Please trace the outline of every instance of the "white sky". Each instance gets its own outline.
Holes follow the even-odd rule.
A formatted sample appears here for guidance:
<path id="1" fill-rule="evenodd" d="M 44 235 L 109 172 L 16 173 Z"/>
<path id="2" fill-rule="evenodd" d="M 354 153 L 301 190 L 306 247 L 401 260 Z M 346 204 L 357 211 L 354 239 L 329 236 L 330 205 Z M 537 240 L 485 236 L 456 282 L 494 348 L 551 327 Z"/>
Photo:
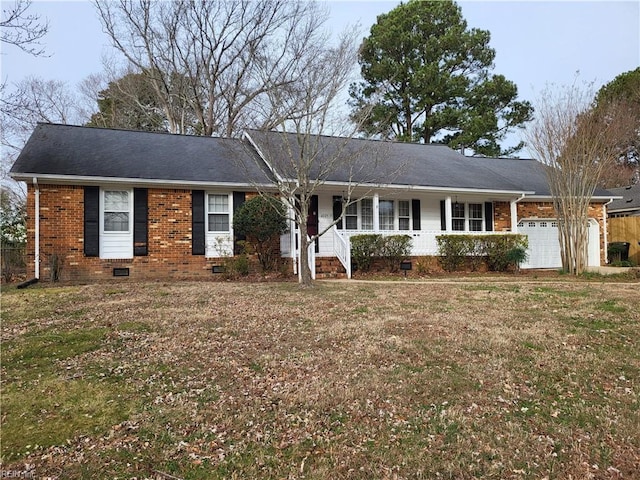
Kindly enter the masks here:
<path id="1" fill-rule="evenodd" d="M 548 85 L 568 85 L 574 82 L 577 72 L 579 82 L 594 82 L 595 90 L 620 74 L 640 67 L 640 1 L 493 1 L 467 0 L 458 2 L 470 27 L 485 29 L 491 31 L 491 46 L 497 51 L 494 72 L 501 74 L 518 85 L 519 98 L 533 102 Z M 2 46 L 0 57 L 1 79 L 13 83 L 33 74 L 47 80 L 63 80 L 73 86 L 89 75 L 102 71 L 101 56 L 110 52 L 109 42 L 101 27 L 91 3 L 85 0 L 69 1 L 34 1 L 30 11 L 49 20 L 50 29 L 43 41 L 50 58 L 34 58 L 11 46 Z M 345 26 L 360 22 L 363 37 L 368 34 L 370 26 L 375 23 L 378 14 L 389 12 L 399 1 L 362 0 L 358 1 L 328 1 L 331 12 L 330 28 L 341 31 Z M 2 0 L 2 10 L 13 2 Z"/>

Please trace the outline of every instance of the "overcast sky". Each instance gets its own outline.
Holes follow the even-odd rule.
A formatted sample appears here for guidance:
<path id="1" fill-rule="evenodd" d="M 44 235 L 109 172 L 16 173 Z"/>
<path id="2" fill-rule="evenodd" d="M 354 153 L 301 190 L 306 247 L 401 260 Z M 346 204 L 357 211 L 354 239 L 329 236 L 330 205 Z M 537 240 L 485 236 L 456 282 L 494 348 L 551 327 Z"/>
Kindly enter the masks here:
<path id="1" fill-rule="evenodd" d="M 491 46 L 497 51 L 494 73 L 503 74 L 518 85 L 520 99 L 535 101 L 548 84 L 567 85 L 573 83 L 578 73 L 579 82 L 593 82 L 596 89 L 622 73 L 640 67 L 640 1 L 490 1 L 471 0 L 458 2 L 469 26 L 491 31 Z M 48 80 L 63 80 L 73 86 L 89 75 L 101 71 L 101 55 L 110 51 L 109 42 L 102 30 L 92 5 L 87 1 L 34 1 L 30 11 L 49 20 L 50 29 L 43 41 L 50 58 L 34 58 L 10 46 L 2 45 L 1 66 L 2 81 L 16 82 L 32 74 Z M 336 31 L 359 22 L 365 37 L 378 15 L 389 11 L 400 2 L 394 1 L 361 0 L 357 1 L 328 1 L 331 12 L 330 27 Z M 2 0 L 2 10 L 13 2 Z"/>

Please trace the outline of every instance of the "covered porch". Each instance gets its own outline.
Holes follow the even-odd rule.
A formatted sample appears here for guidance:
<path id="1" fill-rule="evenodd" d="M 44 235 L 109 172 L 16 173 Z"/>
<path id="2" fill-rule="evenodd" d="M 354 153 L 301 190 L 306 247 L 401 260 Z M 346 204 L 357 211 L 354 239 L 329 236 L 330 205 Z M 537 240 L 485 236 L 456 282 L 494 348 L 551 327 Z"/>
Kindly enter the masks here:
<path id="1" fill-rule="evenodd" d="M 517 203 L 525 197 L 522 192 L 501 192 L 469 191 L 463 192 L 423 191 L 412 189 L 400 191 L 370 194 L 351 201 L 346 207 L 345 216 L 332 225 L 341 214 L 343 197 L 330 192 L 325 195 L 318 195 L 309 217 L 318 232 L 327 231 L 309 248 L 309 261 L 312 273 L 315 277 L 316 258 L 338 258 L 345 269 L 347 277 L 351 279 L 351 237 L 362 234 L 399 235 L 409 235 L 412 239 L 411 256 L 434 256 L 438 254 L 437 236 L 452 234 L 486 235 L 491 234 L 517 233 Z M 292 225 L 291 231 L 281 238 L 281 249 L 283 256 L 293 257 L 295 266 L 299 255 L 296 227 Z"/>

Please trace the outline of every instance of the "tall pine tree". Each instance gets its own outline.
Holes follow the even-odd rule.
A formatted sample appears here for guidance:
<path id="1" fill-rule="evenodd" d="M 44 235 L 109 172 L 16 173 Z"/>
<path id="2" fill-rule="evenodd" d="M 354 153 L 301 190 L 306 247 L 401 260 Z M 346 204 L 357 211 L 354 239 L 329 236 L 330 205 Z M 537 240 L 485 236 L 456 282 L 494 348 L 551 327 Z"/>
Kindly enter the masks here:
<path id="1" fill-rule="evenodd" d="M 523 147 L 522 143 L 507 150 L 501 148 L 500 143 L 509 131 L 531 119 L 533 110 L 529 102 L 517 100 L 517 86 L 503 76 L 490 74 L 496 52 L 489 45 L 490 35 L 488 31 L 468 28 L 458 5 L 451 1 L 426 1 L 412 0 L 399 6 L 386 14 L 380 15 L 362 44 L 359 59 L 363 81 L 350 87 L 354 117 L 363 109 L 373 105 L 373 114 L 363 129 L 365 133 L 395 140 L 431 143 L 445 143 L 456 149 L 470 148 L 476 153 L 493 156 L 513 154 Z"/>

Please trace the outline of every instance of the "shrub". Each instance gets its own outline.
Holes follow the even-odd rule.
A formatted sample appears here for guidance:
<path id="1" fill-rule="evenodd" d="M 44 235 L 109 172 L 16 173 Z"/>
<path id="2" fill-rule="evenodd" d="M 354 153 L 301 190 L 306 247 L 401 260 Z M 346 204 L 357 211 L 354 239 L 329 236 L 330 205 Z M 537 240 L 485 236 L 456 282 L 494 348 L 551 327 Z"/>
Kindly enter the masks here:
<path id="1" fill-rule="evenodd" d="M 351 257 L 353 262 L 360 271 L 369 271 L 375 257 L 379 256 L 380 249 L 382 238 L 381 234 L 363 234 L 361 235 L 356 235 L 351 237 Z"/>
<path id="2" fill-rule="evenodd" d="M 393 235 L 383 237 L 380 243 L 379 256 L 382 257 L 388 269 L 392 272 L 398 271 L 401 262 L 409 257 L 412 247 L 412 237 L 408 235 Z"/>
<path id="3" fill-rule="evenodd" d="M 439 260 L 444 270 L 450 272 L 459 270 L 469 258 L 472 269 L 476 270 L 485 261 L 488 269 L 494 271 L 505 271 L 512 265 L 517 265 L 526 259 L 526 249 L 528 245 L 527 236 L 514 234 L 494 235 L 444 235 L 436 237 L 438 245 Z"/>
<path id="4" fill-rule="evenodd" d="M 513 255 L 516 255 L 515 250 L 510 257 L 510 252 L 518 248 L 523 249 L 526 258 L 526 248 L 528 244 L 527 236 L 514 234 L 506 234 L 504 235 L 493 235 L 483 236 L 486 245 L 485 250 L 487 257 L 487 265 L 489 270 L 502 272 L 507 271 L 510 266 L 514 265 Z"/>
<path id="5" fill-rule="evenodd" d="M 270 271 L 275 267 L 279 252 L 279 236 L 285 233 L 288 228 L 284 205 L 276 197 L 268 196 L 257 196 L 243 203 L 234 214 L 233 227 L 237 234 L 246 236 L 246 242 L 256 253 L 263 271 Z"/>
<path id="6" fill-rule="evenodd" d="M 466 257 L 470 254 L 471 237 L 467 235 L 449 235 L 445 236 L 437 236 L 436 239 L 438 246 L 438 253 L 440 256 L 439 260 L 443 269 L 446 271 L 450 272 L 458 270 L 465 262 Z"/>

